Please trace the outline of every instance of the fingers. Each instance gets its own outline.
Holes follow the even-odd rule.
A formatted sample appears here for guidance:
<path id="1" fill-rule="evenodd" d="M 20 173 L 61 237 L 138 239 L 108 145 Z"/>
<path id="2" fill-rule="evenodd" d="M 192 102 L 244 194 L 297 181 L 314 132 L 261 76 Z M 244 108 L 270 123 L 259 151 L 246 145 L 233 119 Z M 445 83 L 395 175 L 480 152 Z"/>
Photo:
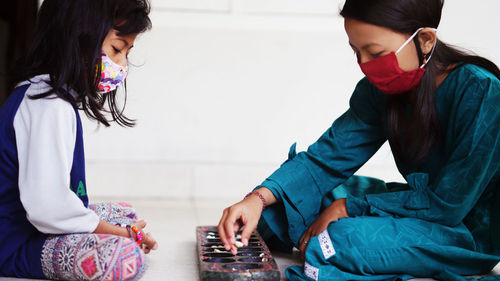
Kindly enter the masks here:
<path id="1" fill-rule="evenodd" d="M 131 225 L 134 225 L 140 229 L 146 228 L 145 227 L 147 223 L 145 222 L 147 221 L 141 220 L 140 220 L 136 222 Z"/>
<path id="2" fill-rule="evenodd" d="M 147 255 L 151 250 L 155 250 L 158 249 L 158 244 L 157 242 L 149 232 L 147 233 L 144 232 L 144 228 L 146 227 L 147 223 L 145 220 L 140 220 L 132 224 L 132 226 L 136 226 L 143 234 L 142 243 L 140 247 Z"/>
<path id="3" fill-rule="evenodd" d="M 234 255 L 237 254 L 237 248 L 235 235 L 243 225 L 244 228 L 242 234 L 242 243 L 246 246 L 248 245 L 248 241 L 251 234 L 256 227 L 259 219 L 262 206 L 262 204 L 258 198 L 256 200 L 252 201 L 248 199 L 242 201 L 224 210 L 223 215 L 218 226 L 219 235 L 226 249 L 231 251 Z"/>
<path id="4" fill-rule="evenodd" d="M 236 216 L 230 213 L 229 213 L 224 224 L 224 229 L 226 233 L 227 237 L 227 241 L 228 240 L 230 244 L 234 244 L 236 242 L 235 237 L 235 231 L 234 231 L 236 219 L 235 221 L 234 217 Z"/>
<path id="5" fill-rule="evenodd" d="M 156 250 L 158 248 L 158 244 L 156 240 L 155 240 L 151 234 L 152 233 L 147 233 L 146 236 L 148 242 L 147 245 L 151 250 Z"/>
<path id="6" fill-rule="evenodd" d="M 235 245 L 236 240 L 235 239 L 235 233 L 239 230 L 240 226 L 238 220 L 232 222 L 229 216 L 230 213 L 234 213 L 234 207 L 229 207 L 223 211 L 223 215 L 219 223 L 218 228 L 219 235 L 223 243 L 226 250 L 231 252 L 235 254 L 237 253 L 237 248 Z"/>
<path id="7" fill-rule="evenodd" d="M 237 232 L 240 230 L 243 224 L 242 224 L 240 219 L 238 219 L 233 225 L 233 237 L 235 237 Z M 236 238 L 233 240 L 235 241 L 231 246 L 231 252 L 235 255 L 237 254 L 237 250 L 238 248 L 236 244 Z"/>
<path id="8" fill-rule="evenodd" d="M 309 228 L 302 236 L 299 240 L 299 248 L 302 259 L 306 258 L 305 257 L 305 252 L 307 248 L 307 246 L 311 237 L 311 229 Z"/>
<path id="9" fill-rule="evenodd" d="M 235 236 L 243 226 L 247 227 L 246 226 L 248 222 L 245 217 L 249 215 L 244 213 L 243 214 L 241 207 L 240 205 L 240 208 L 235 209 L 231 212 L 230 210 L 226 223 L 226 233 L 231 233 L 230 241 L 231 243 L 231 251 L 235 256 L 237 253 L 237 249 L 238 249 Z"/>
<path id="10" fill-rule="evenodd" d="M 249 219 L 245 225 L 242 232 L 241 237 L 241 242 L 243 243 L 245 247 L 248 246 L 248 242 L 250 237 L 252 233 L 255 229 L 257 227 L 258 221 L 253 219 Z"/>
<path id="11" fill-rule="evenodd" d="M 223 212 L 223 214 L 218 226 L 218 232 L 222 242 L 226 250 L 230 250 L 230 244 L 226 235 L 225 229 L 224 228 L 224 224 L 226 220 L 229 210 L 227 209 L 226 208 Z"/>
<path id="12" fill-rule="evenodd" d="M 225 232 L 227 236 L 226 238 L 230 246 L 230 249 L 234 256 L 237 252 L 237 248 L 235 246 L 236 239 L 235 238 L 235 225 L 236 219 L 233 218 L 237 217 L 230 210 L 226 219 L 223 225 L 224 227 Z"/>
<path id="13" fill-rule="evenodd" d="M 143 242 L 140 246 L 143 251 L 147 254 L 152 250 L 156 250 L 158 248 L 158 244 L 157 242 L 150 233 L 147 233 L 144 235 Z"/>

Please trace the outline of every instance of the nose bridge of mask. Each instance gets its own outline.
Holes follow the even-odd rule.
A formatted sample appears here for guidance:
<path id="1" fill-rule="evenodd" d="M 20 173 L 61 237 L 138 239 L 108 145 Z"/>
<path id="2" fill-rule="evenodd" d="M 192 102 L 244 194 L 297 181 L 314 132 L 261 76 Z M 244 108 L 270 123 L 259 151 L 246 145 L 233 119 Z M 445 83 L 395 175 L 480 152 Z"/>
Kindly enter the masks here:
<path id="1" fill-rule="evenodd" d="M 108 55 L 103 52 L 102 53 L 102 58 L 103 62 L 105 62 L 109 63 L 112 68 L 115 69 L 119 69 L 126 70 L 128 69 L 128 65 L 123 66 L 123 65 L 117 63 L 111 59 Z"/>
<path id="2" fill-rule="evenodd" d="M 394 53 L 397 54 L 413 40 L 415 36 L 417 36 L 420 31 L 424 29 L 423 27 L 418 29 L 417 30 L 410 38 Z M 434 52 L 435 48 L 437 44 L 437 39 L 436 42 L 434 44 L 429 57 L 427 60 L 427 62 L 421 65 L 420 68 L 423 68 L 431 58 Z M 434 31 L 437 32 L 437 29 L 433 28 Z"/>

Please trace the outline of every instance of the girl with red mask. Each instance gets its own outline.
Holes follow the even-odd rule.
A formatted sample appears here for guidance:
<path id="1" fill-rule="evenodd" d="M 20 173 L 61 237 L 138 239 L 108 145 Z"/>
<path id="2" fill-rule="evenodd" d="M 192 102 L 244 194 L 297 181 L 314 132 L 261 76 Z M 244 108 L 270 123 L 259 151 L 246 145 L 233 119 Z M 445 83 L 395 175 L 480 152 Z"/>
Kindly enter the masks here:
<path id="1" fill-rule="evenodd" d="M 242 201 L 224 210 L 218 229 L 227 251 L 237 253 L 234 233 L 243 227 L 242 242 L 247 245 L 250 234 L 256 227 L 271 247 L 287 251 L 298 248 L 304 259 L 304 266 L 292 266 L 285 273 L 290 280 L 404 280 L 416 277 L 432 277 L 444 280 L 466 280 L 463 276 L 487 274 L 500 262 L 500 100 L 500 69 L 489 60 L 460 51 L 439 40 L 437 30 L 439 26 L 444 0 L 347 0 L 341 12 L 345 20 L 345 29 L 361 69 L 366 76 L 358 83 L 350 100 L 350 108 L 306 151 L 297 154 L 293 145 L 286 162 Z M 382 180 L 352 175 L 388 140 L 398 168 L 407 183 L 387 183 Z"/>

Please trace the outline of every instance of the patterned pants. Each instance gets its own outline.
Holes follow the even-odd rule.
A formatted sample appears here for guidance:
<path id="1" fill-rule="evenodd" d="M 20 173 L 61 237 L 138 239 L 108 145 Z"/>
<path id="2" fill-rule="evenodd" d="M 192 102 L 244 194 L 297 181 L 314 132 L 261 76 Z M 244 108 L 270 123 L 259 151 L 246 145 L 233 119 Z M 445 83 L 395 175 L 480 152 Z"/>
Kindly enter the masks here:
<path id="1" fill-rule="evenodd" d="M 138 280 L 146 268 L 144 253 L 132 239 L 108 234 L 86 234 L 53 235 L 49 236 L 42 248 L 41 261 L 43 272 L 46 278 L 54 280 L 97 280 L 101 281 L 122 280 Z M 126 203 L 100 203 L 88 205 L 101 219 L 111 223 L 121 223 L 130 224 L 138 220 L 133 207 Z"/>

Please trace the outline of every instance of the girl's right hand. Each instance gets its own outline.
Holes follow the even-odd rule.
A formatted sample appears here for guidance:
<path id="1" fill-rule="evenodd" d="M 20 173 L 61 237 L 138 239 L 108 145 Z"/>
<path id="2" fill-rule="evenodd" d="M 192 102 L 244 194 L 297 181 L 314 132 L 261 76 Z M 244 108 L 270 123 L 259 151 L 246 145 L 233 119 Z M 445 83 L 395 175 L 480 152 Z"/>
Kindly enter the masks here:
<path id="1" fill-rule="evenodd" d="M 248 241 L 252 233 L 256 228 L 262 213 L 263 207 L 263 201 L 254 193 L 249 196 L 238 203 L 226 208 L 223 212 L 223 214 L 218 226 L 218 232 L 226 250 L 231 251 L 233 255 L 237 255 L 237 248 L 235 235 L 243 226 L 243 230 L 241 234 L 241 241 L 244 246 L 248 246 Z M 264 197 L 267 204 L 269 205 L 275 203 L 276 199 L 270 190 L 266 188 L 261 188 L 257 191 Z"/>
<path id="2" fill-rule="evenodd" d="M 137 227 L 139 231 L 143 233 L 143 238 L 142 242 L 141 247 L 146 254 L 148 254 L 151 250 L 155 250 L 159 247 L 157 242 L 150 233 L 148 233 L 144 232 L 144 228 L 146 227 L 146 221 L 142 220 L 141 220 L 132 224 L 132 225 Z M 135 240 L 137 240 L 137 236 L 132 230 L 132 236 L 133 234 Z"/>

